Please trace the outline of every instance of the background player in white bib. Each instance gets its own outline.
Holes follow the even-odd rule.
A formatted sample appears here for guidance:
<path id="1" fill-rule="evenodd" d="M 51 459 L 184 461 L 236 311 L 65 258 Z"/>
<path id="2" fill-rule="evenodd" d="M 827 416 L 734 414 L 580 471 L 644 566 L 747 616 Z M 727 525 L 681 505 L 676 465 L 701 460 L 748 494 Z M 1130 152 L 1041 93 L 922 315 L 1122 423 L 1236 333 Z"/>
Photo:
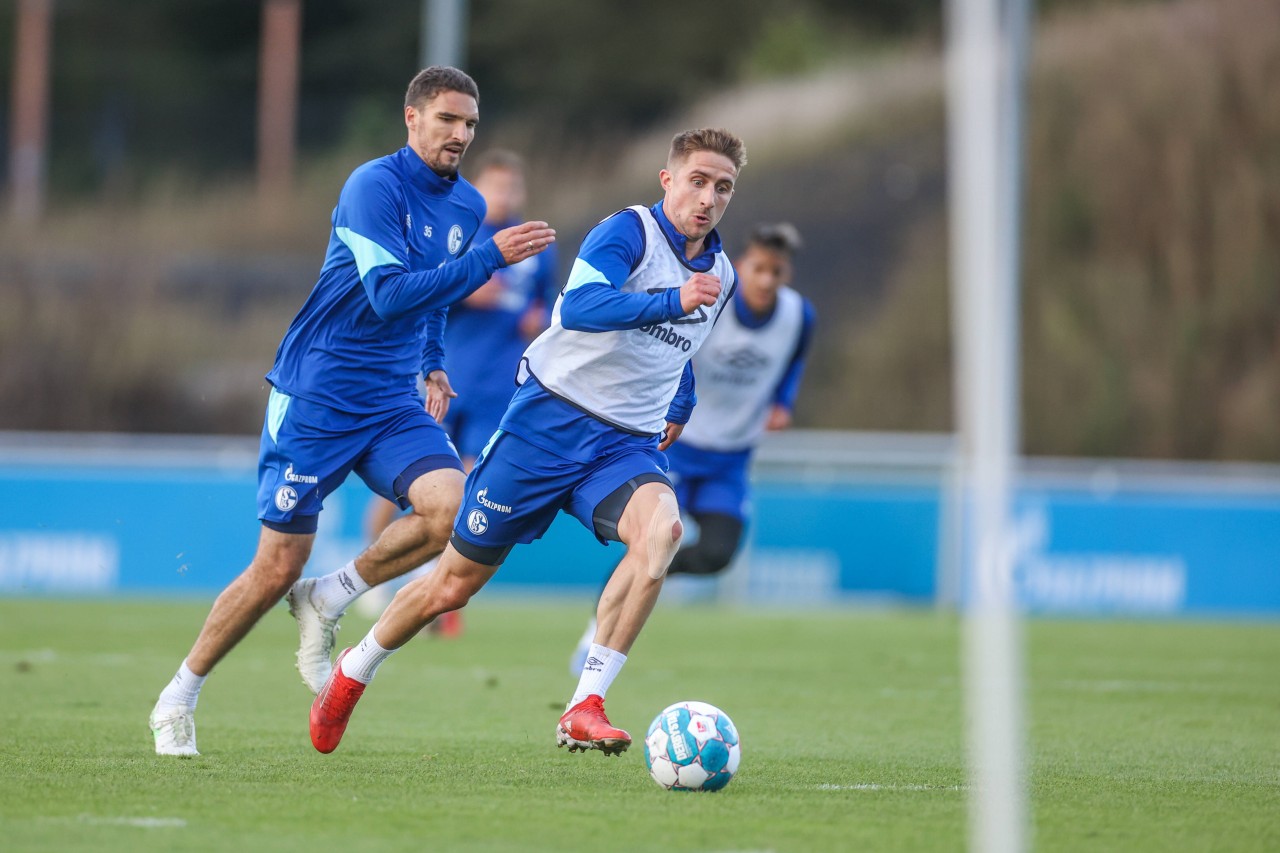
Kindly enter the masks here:
<path id="1" fill-rule="evenodd" d="M 696 522 L 699 533 L 695 542 L 681 547 L 667 573 L 714 575 L 729 565 L 738 549 L 750 512 L 749 464 L 754 450 L 765 432 L 789 427 L 814 323 L 812 304 L 790 287 L 793 257 L 802 244 L 798 231 L 788 223 L 758 226 L 750 235 L 745 251 L 734 260 L 740 287 L 693 361 L 699 401 L 678 442 L 666 451 L 671 466 L 669 473 L 682 511 Z M 597 629 L 592 618 L 569 664 L 572 674 L 580 673 Z"/>
<path id="2" fill-rule="evenodd" d="M 526 260 L 554 241 L 554 231 L 539 221 L 502 230 L 468 250 L 486 212 L 482 197 L 457 173 L 478 121 L 478 89 L 470 77 L 456 68 L 432 66 L 416 74 L 403 102 L 408 144 L 398 152 L 363 164 L 347 179 L 333 213 L 329 245 L 317 282 L 285 334 L 267 378 L 272 387 L 260 443 L 258 513 L 263 527 L 252 564 L 218 596 L 191 650 L 157 700 L 149 721 L 158 755 L 197 755 L 194 714 L 199 692 L 210 671 L 285 594 L 300 631 L 298 667 L 309 688 L 317 691 L 329 676 L 335 631 L 346 606 L 370 586 L 398 576 L 441 552 L 462 492 L 463 476 L 456 451 L 438 422 L 448 409 L 449 381 L 443 370 L 441 336 L 446 308 L 483 285 L 497 269 Z M 354 471 L 373 491 L 414 511 L 390 525 L 370 547 L 344 567 L 321 578 L 299 579 L 313 544 L 324 499 Z M 426 378 L 427 398 L 418 391 L 418 376 Z"/>
<path id="3" fill-rule="evenodd" d="M 516 391 L 499 427 L 470 473 L 451 539 L 435 570 L 403 588 L 371 631 L 356 647 L 344 651 L 311 709 L 310 728 L 313 745 L 326 754 L 338 746 L 356 703 L 381 663 L 439 614 L 462 607 L 495 573 L 512 546 L 540 538 L 561 509 L 574 515 L 603 542 L 620 540 L 628 549 L 601 596 L 597 615 L 599 627 L 576 690 L 555 730 L 558 745 L 617 754 L 630 746 L 630 734 L 611 725 L 604 712 L 604 696 L 656 602 L 668 566 L 679 546 L 683 530 L 663 451 L 677 439 L 694 405 L 691 360 L 731 297 L 737 280 L 715 228 L 732 198 L 737 177 L 746 160 L 743 142 L 725 130 L 703 129 L 677 134 L 659 176 L 665 195 L 657 205 L 626 208 L 603 221 L 587 235 L 554 308 L 551 325 L 524 353 Z"/>

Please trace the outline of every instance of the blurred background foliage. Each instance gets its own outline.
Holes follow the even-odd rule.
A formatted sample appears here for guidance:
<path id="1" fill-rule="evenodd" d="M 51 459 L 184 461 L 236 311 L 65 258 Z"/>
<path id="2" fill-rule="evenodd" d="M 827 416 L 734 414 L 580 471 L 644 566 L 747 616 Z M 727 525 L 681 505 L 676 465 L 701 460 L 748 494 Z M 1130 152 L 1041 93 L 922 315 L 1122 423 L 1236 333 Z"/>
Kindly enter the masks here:
<path id="1" fill-rule="evenodd" d="M 638 128 L 735 80 L 802 72 L 837 58 L 861 42 L 936 30 L 936 4 L 922 0 L 797 0 L 785 4 L 764 0 L 736 0 L 729 15 L 721 4 L 652 0 L 640 11 L 631 3 L 572 0 L 471 0 L 467 69 L 480 84 L 486 125 L 523 120 L 581 135 Z M 224 176 L 253 167 L 260 0 L 56 0 L 53 137 L 53 189 L 71 195 L 117 183 L 134 190 L 170 168 L 192 176 Z M 303 152 L 322 152 L 345 142 L 398 144 L 399 124 L 387 121 L 388 97 L 402 92 L 418 61 L 421 0 L 304 0 L 299 143 Z M 11 49 L 13 17 L 8 5 L 0 17 L 0 44 Z M 9 62 L 1 69 L 8 91 Z"/>
<path id="2" fill-rule="evenodd" d="M 58 0 L 55 22 L 50 212 L 36 230 L 4 223 L 0 248 L 0 428 L 257 433 L 265 393 L 262 379 L 284 328 L 314 281 L 327 238 L 327 219 L 341 182 L 356 164 L 404 144 L 399 98 L 418 60 L 418 1 L 307 0 L 304 7 L 298 177 L 290 200 L 264 209 L 252 188 L 259 0 Z M 697 124 L 724 123 L 745 135 L 752 158 L 722 229 L 732 247 L 755 222 L 790 218 L 808 238 L 795 283 L 817 304 L 820 328 L 796 419 L 801 427 L 946 431 L 952 422 L 940 4 L 923 0 L 740 0 L 730 16 L 720 4 L 472 0 L 468 66 L 482 89 L 482 122 L 475 150 L 498 144 L 526 152 L 532 169 L 530 213 L 558 226 L 566 268 L 585 229 L 619 205 L 658 199 L 656 177 L 671 131 Z M 1029 92 L 1022 336 L 1024 447 L 1038 454 L 1280 461 L 1280 26 L 1280 5 L 1266 0 L 1123 2 L 1040 2 Z M 0 11 L 0 91 L 8 98 L 13 15 Z"/>

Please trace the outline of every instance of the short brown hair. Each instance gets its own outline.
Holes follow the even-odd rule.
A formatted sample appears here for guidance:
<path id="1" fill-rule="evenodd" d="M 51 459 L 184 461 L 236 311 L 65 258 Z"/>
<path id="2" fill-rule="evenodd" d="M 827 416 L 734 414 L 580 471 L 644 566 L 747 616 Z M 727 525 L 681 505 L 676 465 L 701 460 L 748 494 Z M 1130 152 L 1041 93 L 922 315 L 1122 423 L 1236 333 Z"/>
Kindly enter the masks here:
<path id="1" fill-rule="evenodd" d="M 734 163 L 736 170 L 740 171 L 747 163 L 745 146 L 741 139 L 727 130 L 718 128 L 703 128 L 680 132 L 673 138 L 668 158 L 668 167 L 684 160 L 692 153 L 705 150 L 724 155 Z"/>
<path id="2" fill-rule="evenodd" d="M 503 170 L 520 174 L 524 174 L 524 162 L 520 155 L 507 149 L 493 148 L 485 151 L 476 159 L 474 167 L 470 170 L 473 177 L 478 177 L 482 174 L 492 169 Z"/>
<path id="3" fill-rule="evenodd" d="M 450 91 L 458 92 L 470 96 L 479 102 L 478 87 L 472 78 L 464 72 L 456 68 L 448 66 L 430 66 L 418 72 L 411 81 L 407 89 L 405 99 L 405 107 L 420 107 L 443 92 Z"/>
<path id="4" fill-rule="evenodd" d="M 748 238 L 748 247 L 755 246 L 789 255 L 793 255 L 804 246 L 800 233 L 796 227 L 787 221 L 769 224 L 760 224 L 753 229 Z"/>

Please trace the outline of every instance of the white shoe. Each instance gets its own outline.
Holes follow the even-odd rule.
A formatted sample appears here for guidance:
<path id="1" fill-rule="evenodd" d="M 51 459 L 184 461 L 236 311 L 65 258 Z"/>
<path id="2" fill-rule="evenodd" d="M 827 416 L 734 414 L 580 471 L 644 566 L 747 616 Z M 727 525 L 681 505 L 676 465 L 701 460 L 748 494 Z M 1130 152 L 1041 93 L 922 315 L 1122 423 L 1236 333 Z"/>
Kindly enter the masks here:
<path id="1" fill-rule="evenodd" d="M 304 578 L 297 581 L 286 596 L 290 612 L 298 623 L 300 643 L 296 658 L 296 666 L 308 688 L 316 695 L 320 692 L 332 672 L 331 658 L 334 648 L 341 615 L 331 618 L 325 616 L 311 599 L 318 578 Z"/>
<path id="2" fill-rule="evenodd" d="M 597 623 L 595 617 L 591 618 L 570 659 L 569 664 L 570 675 L 574 678 L 580 677 L 596 633 Z"/>
<path id="3" fill-rule="evenodd" d="M 163 706 L 157 704 L 150 715 L 149 724 L 154 738 L 155 750 L 158 755 L 168 755 L 189 757 L 199 755 L 196 746 L 196 736 L 193 707 L 179 706 Z"/>

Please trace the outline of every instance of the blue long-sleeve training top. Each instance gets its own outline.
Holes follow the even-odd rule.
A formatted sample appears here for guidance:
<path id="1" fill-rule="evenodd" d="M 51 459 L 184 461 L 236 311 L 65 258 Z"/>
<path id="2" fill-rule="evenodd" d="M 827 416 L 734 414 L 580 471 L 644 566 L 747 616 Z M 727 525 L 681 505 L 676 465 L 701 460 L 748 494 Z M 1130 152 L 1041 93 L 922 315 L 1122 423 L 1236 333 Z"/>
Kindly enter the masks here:
<path id="1" fill-rule="evenodd" d="M 308 399 L 348 412 L 377 412 L 403 405 L 406 397 L 421 399 L 416 377 L 443 366 L 442 338 L 446 307 L 472 293 L 506 263 L 491 238 L 467 250 L 485 216 L 485 200 L 464 178 L 443 178 L 430 169 L 412 148 L 406 148 L 358 167 L 346 182 L 333 213 L 331 237 L 318 281 L 286 332 L 267 380 L 283 393 Z"/>

